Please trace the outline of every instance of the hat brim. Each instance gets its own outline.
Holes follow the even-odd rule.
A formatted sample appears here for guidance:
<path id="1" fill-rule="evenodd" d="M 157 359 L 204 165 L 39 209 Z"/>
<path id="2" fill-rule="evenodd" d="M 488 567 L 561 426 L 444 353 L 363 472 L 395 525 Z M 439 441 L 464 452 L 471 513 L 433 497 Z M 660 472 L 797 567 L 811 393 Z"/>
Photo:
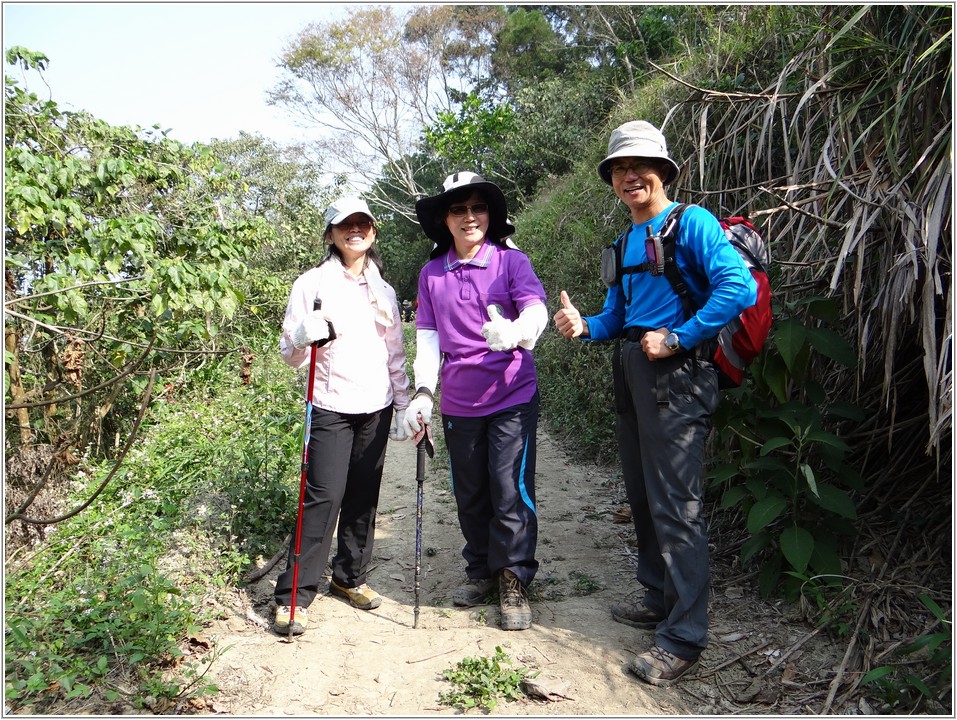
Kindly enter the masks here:
<path id="1" fill-rule="evenodd" d="M 515 233 L 515 228 L 507 219 L 507 204 L 504 194 L 498 186 L 488 181 L 482 181 L 460 186 L 431 197 L 422 198 L 416 202 L 415 207 L 417 217 L 424 233 L 435 242 L 439 250 L 443 251 L 449 248 L 453 242 L 452 235 L 445 222 L 448 208 L 451 203 L 451 196 L 474 191 L 480 192 L 489 204 L 489 225 L 485 236 L 494 241 L 502 241 Z"/>
<path id="2" fill-rule="evenodd" d="M 611 162 L 616 159 L 624 157 L 631 157 L 654 160 L 663 162 L 669 169 L 668 175 L 663 181 L 663 185 L 669 185 L 676 179 L 680 171 L 679 167 L 670 157 L 658 155 L 638 154 L 633 150 L 629 148 L 625 148 L 612 154 L 605 158 L 598 166 L 598 173 L 602 180 L 608 185 L 612 185 L 611 170 Z"/>
<path id="3" fill-rule="evenodd" d="M 361 214 L 367 216 L 374 223 L 376 222 L 375 218 L 370 213 L 360 210 L 347 210 L 349 211 L 344 211 L 338 214 L 330 220 L 327 221 L 327 225 L 338 225 L 348 217 L 355 214 Z"/>
<path id="4" fill-rule="evenodd" d="M 377 222 L 374 216 L 369 212 L 359 209 L 348 209 L 349 208 L 339 213 L 331 219 L 327 220 L 327 223 L 323 232 L 323 237 L 326 237 L 330 232 L 333 225 L 338 225 L 348 217 L 354 214 L 361 214 L 366 216 L 373 222 L 374 226 Z"/>

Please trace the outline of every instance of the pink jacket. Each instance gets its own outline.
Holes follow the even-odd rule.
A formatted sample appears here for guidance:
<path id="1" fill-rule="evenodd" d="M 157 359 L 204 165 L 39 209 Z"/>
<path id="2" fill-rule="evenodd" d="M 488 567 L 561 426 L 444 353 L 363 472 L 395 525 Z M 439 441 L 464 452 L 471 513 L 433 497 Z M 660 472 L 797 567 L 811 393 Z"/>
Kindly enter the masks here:
<path id="1" fill-rule="evenodd" d="M 401 320 L 394 290 L 376 274 L 372 281 L 378 283 L 378 295 L 391 302 L 391 324 L 387 324 L 388 309 L 377 308 L 365 274 L 356 279 L 334 258 L 304 273 L 293 284 L 286 311 L 279 343 L 281 355 L 286 363 L 297 368 L 308 365 L 311 348 L 296 349 L 291 341 L 292 333 L 313 308 L 313 300 L 318 296 L 322 301 L 322 310 L 331 319 L 337 338 L 318 349 L 312 404 L 327 410 L 350 414 L 375 412 L 391 404 L 398 410 L 408 407 L 410 398 Z"/>

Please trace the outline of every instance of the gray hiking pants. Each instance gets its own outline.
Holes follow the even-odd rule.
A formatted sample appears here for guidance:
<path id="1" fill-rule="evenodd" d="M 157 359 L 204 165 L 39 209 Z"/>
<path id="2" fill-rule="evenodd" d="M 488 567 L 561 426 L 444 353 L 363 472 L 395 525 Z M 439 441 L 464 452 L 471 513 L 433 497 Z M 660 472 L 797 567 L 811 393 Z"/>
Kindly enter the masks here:
<path id="1" fill-rule="evenodd" d="M 684 659 L 695 659 L 707 645 L 709 584 L 710 576 L 706 526 L 703 516 L 702 466 L 705 442 L 710 428 L 710 419 L 719 399 L 716 372 L 708 361 L 696 358 L 693 353 L 683 353 L 663 360 L 649 361 L 639 342 L 624 340 L 615 354 L 617 431 L 624 482 L 631 507 L 638 543 L 637 580 L 647 589 L 642 604 L 665 618 L 656 628 L 656 645 Z"/>

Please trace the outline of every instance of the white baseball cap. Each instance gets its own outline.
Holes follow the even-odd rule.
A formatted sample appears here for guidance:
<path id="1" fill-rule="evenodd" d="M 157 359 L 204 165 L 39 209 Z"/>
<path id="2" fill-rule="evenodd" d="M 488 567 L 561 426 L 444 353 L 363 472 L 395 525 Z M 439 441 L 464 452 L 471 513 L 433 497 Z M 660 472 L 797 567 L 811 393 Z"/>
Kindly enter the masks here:
<path id="1" fill-rule="evenodd" d="M 356 213 L 361 213 L 367 216 L 375 223 L 376 221 L 367 204 L 362 198 L 351 196 L 338 199 L 328 206 L 326 213 L 326 226 L 325 231 L 328 232 L 330 226 L 339 224 L 349 216 Z"/>

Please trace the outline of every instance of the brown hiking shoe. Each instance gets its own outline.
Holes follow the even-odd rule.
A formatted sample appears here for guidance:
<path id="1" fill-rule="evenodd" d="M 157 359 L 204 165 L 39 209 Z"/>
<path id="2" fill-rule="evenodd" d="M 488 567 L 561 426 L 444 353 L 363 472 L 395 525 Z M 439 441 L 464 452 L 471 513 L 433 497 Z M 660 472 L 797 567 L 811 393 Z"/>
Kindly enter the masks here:
<path id="1" fill-rule="evenodd" d="M 636 656 L 628 665 L 628 669 L 644 681 L 656 686 L 665 687 L 671 686 L 688 673 L 697 668 L 698 659 L 689 660 L 678 657 L 658 646 L 653 646 L 650 651 Z"/>
<path id="2" fill-rule="evenodd" d="M 665 617 L 651 610 L 642 604 L 624 601 L 612 604 L 610 609 L 613 620 L 634 627 L 644 629 L 654 629 Z"/>
<path id="3" fill-rule="evenodd" d="M 504 570 L 499 577 L 500 606 L 501 618 L 501 626 L 503 630 L 525 630 L 531 626 L 532 617 L 527 594 L 517 576 L 509 570 Z"/>

